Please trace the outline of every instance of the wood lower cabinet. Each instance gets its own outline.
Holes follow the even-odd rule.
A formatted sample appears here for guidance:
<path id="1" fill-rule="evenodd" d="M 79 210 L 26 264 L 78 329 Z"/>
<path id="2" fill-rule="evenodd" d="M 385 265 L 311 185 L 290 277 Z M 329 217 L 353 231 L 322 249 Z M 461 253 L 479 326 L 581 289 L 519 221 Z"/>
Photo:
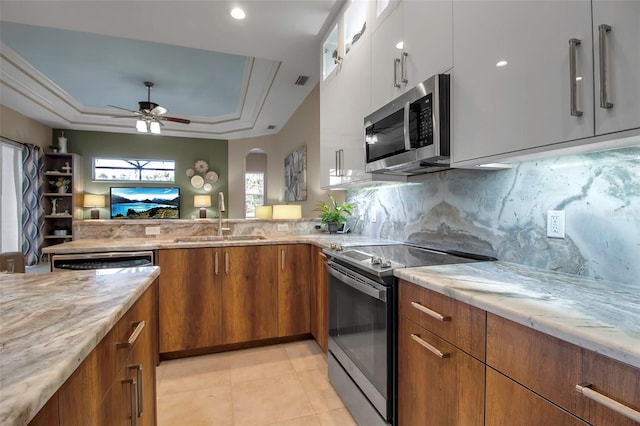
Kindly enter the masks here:
<path id="1" fill-rule="evenodd" d="M 155 372 L 157 344 L 156 302 L 157 283 L 153 283 L 88 356 L 30 423 L 30 425 L 65 426 L 83 426 L 87 425 L 114 426 L 136 424 L 140 426 L 153 426 L 156 422 L 156 381 Z"/>
<path id="2" fill-rule="evenodd" d="M 223 252 L 223 280 L 222 303 L 223 344 L 246 342 L 276 337 L 278 333 L 278 319 L 277 246 L 252 246 L 224 247 Z"/>
<path id="3" fill-rule="evenodd" d="M 399 329 L 398 416 L 399 425 L 484 425 L 484 381 L 485 367 L 483 363 L 401 315 Z"/>
<path id="4" fill-rule="evenodd" d="M 222 253 L 220 249 L 204 248 L 191 248 L 187 249 L 176 249 L 158 250 L 158 263 L 162 272 L 159 279 L 159 301 L 160 353 L 179 351 L 218 345 L 222 343 Z"/>
<path id="5" fill-rule="evenodd" d="M 278 245 L 278 263 L 279 267 L 278 274 L 278 337 L 301 335 L 310 332 L 310 273 L 311 269 L 310 258 L 310 246 L 306 244 L 297 244 L 293 245 Z"/>
<path id="6" fill-rule="evenodd" d="M 326 257 L 320 247 L 312 247 L 312 257 L 313 271 L 311 283 L 311 334 L 326 354 L 328 350 L 328 277 L 326 267 Z"/>
<path id="7" fill-rule="evenodd" d="M 487 317 L 487 365 L 497 370 L 540 395 L 552 401 L 568 411 L 575 412 L 580 402 L 579 394 L 574 391 L 575 384 L 579 383 L 581 375 L 581 362 L 582 352 L 581 348 L 527 327 L 489 313 Z"/>
<path id="8" fill-rule="evenodd" d="M 623 426 L 640 425 L 640 369 L 630 366 L 588 350 L 584 350 L 581 384 L 590 385 L 590 389 L 601 395 L 636 411 L 636 421 L 632 420 L 612 410 L 601 403 L 589 399 L 583 395 L 579 396 L 584 403 L 580 405 L 581 410 L 578 414 L 589 422 L 595 425 L 610 425 Z"/>
<path id="9" fill-rule="evenodd" d="M 486 426 L 501 426 L 505 425 L 522 426 L 561 425 L 588 425 L 571 414 L 514 381 L 491 368 L 487 367 L 486 372 Z"/>

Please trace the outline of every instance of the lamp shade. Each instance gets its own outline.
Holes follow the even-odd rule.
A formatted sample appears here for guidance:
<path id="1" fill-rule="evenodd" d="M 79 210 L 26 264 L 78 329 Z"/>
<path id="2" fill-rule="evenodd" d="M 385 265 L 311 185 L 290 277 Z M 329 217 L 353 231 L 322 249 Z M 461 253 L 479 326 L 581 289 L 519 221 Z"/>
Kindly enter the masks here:
<path id="1" fill-rule="evenodd" d="M 301 205 L 274 205 L 273 210 L 272 219 L 302 219 L 302 210 Z"/>
<path id="2" fill-rule="evenodd" d="M 255 217 L 258 218 L 267 219 L 271 219 L 273 211 L 272 206 L 256 206 L 255 209 Z"/>
<path id="3" fill-rule="evenodd" d="M 92 194 L 84 194 L 83 206 L 86 207 L 105 207 L 105 197 L 104 195 Z"/>
<path id="4" fill-rule="evenodd" d="M 211 196 L 209 195 L 195 195 L 194 198 L 194 207 L 210 207 L 211 205 Z"/>

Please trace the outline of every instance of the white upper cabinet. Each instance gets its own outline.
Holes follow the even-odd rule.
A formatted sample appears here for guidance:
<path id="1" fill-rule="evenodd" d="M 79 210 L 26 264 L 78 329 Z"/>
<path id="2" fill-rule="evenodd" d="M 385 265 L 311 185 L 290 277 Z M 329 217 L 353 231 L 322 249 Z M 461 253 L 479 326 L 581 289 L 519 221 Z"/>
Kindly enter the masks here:
<path id="1" fill-rule="evenodd" d="M 592 4 L 593 18 L 594 59 L 595 81 L 595 134 L 599 135 L 640 127 L 640 1 L 626 1 L 594 0 Z"/>
<path id="2" fill-rule="evenodd" d="M 454 163 L 481 159 L 498 154 L 510 153 L 567 140 L 583 138 L 593 135 L 594 123 L 591 17 L 590 1 L 581 0 L 555 1 L 454 1 L 452 96 L 453 130 L 452 159 Z M 570 63 L 575 59 L 575 67 Z"/>
<path id="3" fill-rule="evenodd" d="M 321 82 L 320 100 L 321 188 L 326 189 L 343 187 L 371 176 L 364 173 L 364 138 L 363 121 L 369 110 L 371 101 L 370 56 L 371 51 L 370 40 L 370 30 L 366 27 L 369 10 L 369 1 L 355 0 L 346 4 L 337 22 L 339 44 L 338 51 L 341 59 L 330 77 Z"/>
<path id="4" fill-rule="evenodd" d="M 452 0 L 404 0 L 392 9 L 385 11 L 384 19 L 375 26 L 372 38 L 372 112 L 431 76 L 449 70 L 452 66 Z"/>
<path id="5" fill-rule="evenodd" d="M 519 161 L 534 156 L 548 156 L 557 153 L 584 152 L 632 143 L 640 127 L 640 1 L 587 0 L 525 1 L 482 1 L 454 0 L 452 99 L 453 126 L 452 166 L 465 167 L 486 163 Z"/>

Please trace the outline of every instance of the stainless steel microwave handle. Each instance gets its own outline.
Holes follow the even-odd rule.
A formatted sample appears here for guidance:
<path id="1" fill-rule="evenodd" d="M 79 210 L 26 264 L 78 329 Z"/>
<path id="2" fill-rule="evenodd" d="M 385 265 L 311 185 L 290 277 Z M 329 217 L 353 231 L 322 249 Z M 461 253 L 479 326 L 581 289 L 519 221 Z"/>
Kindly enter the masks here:
<path id="1" fill-rule="evenodd" d="M 577 46 L 581 44 L 581 40 L 575 38 L 569 39 L 569 56 L 570 90 L 570 112 L 571 116 L 579 117 L 583 115 L 582 111 L 578 110 L 577 103 Z"/>
<path id="2" fill-rule="evenodd" d="M 611 31 L 611 26 L 604 24 L 598 25 L 599 39 L 599 59 L 600 81 L 600 107 L 606 109 L 613 108 L 613 103 L 609 102 L 608 98 L 607 81 L 608 81 L 607 74 L 607 52 L 606 54 L 607 44 L 606 40 L 607 36 L 607 32 Z"/>
<path id="3" fill-rule="evenodd" d="M 379 300 L 386 300 L 385 294 L 384 290 L 377 289 L 369 285 L 360 282 L 348 276 L 341 273 L 330 266 L 329 266 L 328 270 L 330 274 L 343 283 L 362 293 L 366 294 Z"/>
<path id="4" fill-rule="evenodd" d="M 405 150 L 408 151 L 412 149 L 411 145 L 409 125 L 410 119 L 410 108 L 411 102 L 406 102 L 404 109 L 403 128 L 404 136 L 404 140 Z"/>
<path id="5" fill-rule="evenodd" d="M 401 62 L 402 61 L 398 58 L 394 58 L 393 69 L 394 71 L 393 76 L 394 74 L 393 86 L 397 88 L 400 88 L 401 86 L 398 81 L 398 68 Z"/>

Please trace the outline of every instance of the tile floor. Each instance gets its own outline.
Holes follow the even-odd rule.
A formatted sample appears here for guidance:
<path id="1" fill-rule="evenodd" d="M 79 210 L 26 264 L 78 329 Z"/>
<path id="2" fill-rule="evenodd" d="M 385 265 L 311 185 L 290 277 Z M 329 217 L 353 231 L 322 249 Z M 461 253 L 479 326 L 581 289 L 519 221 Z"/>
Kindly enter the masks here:
<path id="1" fill-rule="evenodd" d="M 250 426 L 275 425 L 300 426 L 304 425 L 331 426 L 347 426 L 356 424 L 327 379 L 327 366 L 324 354 L 313 340 L 304 341 L 161 362 L 157 370 L 158 426 L 173 426 L 177 425 L 194 426 L 243 425 Z"/>

